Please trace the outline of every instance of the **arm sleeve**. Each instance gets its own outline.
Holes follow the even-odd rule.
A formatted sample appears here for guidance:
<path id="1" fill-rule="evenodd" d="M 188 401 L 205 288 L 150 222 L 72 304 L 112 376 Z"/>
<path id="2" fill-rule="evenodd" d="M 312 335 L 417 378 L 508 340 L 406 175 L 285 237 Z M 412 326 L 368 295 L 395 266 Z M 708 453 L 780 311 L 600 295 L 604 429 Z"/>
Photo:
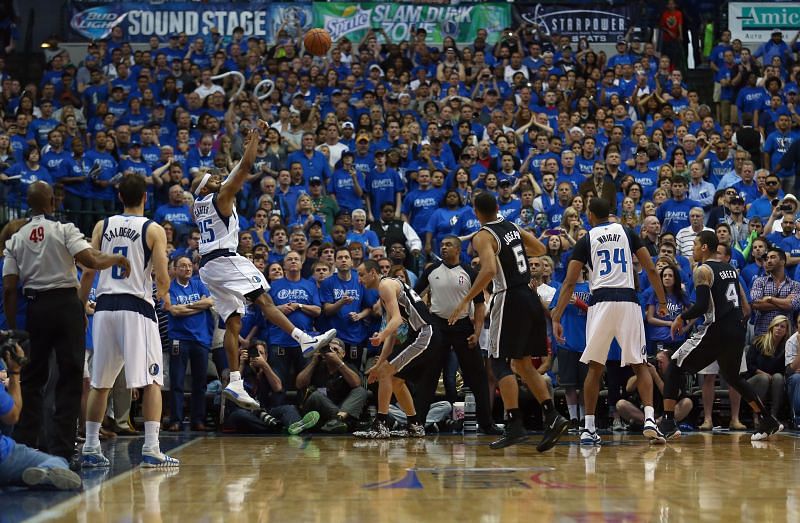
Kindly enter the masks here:
<path id="1" fill-rule="evenodd" d="M 84 250 L 91 248 L 91 245 L 84 239 L 84 235 L 76 226 L 71 223 L 63 224 L 64 243 L 67 249 L 73 257 Z"/>
<path id="2" fill-rule="evenodd" d="M 711 294 L 709 285 L 702 285 L 695 288 L 696 296 L 696 302 L 686 311 L 681 314 L 681 315 L 685 321 L 689 321 L 693 319 L 701 316 L 708 310 L 710 302 L 710 296 Z"/>

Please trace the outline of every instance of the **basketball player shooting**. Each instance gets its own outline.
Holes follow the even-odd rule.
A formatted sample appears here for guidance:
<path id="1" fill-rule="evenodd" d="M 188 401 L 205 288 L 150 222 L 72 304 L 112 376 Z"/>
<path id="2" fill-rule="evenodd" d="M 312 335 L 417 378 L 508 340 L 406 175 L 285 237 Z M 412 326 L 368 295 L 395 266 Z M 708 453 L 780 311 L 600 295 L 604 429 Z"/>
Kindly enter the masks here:
<path id="1" fill-rule="evenodd" d="M 292 336 L 299 344 L 304 356 L 309 358 L 318 347 L 326 346 L 337 332 L 334 328 L 319 336 L 312 336 L 299 329 L 277 308 L 268 294 L 269 286 L 264 275 L 246 258 L 237 253 L 239 232 L 239 223 L 235 203 L 236 196 L 246 181 L 255 161 L 260 138 L 258 130 L 254 129 L 248 133 L 243 157 L 224 181 L 219 174 L 206 173 L 194 180 L 192 187 L 196 200 L 193 206 L 193 215 L 201 234 L 199 249 L 201 257 L 199 275 L 211 294 L 216 310 L 225 322 L 224 348 L 230 365 L 239 361 L 239 335 L 241 331 L 241 316 L 245 311 L 246 300 L 258 306 L 266 319 Z M 259 403 L 245 391 L 239 370 L 230 370 L 230 382 L 223 392 L 224 396 L 244 408 L 254 410 L 259 408 Z M 266 122 L 259 120 L 258 125 L 264 132 L 269 127 Z"/>

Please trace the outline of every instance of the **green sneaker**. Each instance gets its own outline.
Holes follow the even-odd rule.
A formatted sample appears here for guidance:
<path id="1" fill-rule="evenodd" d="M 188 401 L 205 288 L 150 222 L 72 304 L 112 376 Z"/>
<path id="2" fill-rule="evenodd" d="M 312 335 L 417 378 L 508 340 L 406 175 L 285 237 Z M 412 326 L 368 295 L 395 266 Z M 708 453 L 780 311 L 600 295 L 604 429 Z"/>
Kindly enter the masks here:
<path id="1" fill-rule="evenodd" d="M 316 411 L 310 411 L 299 421 L 295 422 L 288 427 L 288 433 L 291 435 L 296 435 L 306 430 L 314 427 L 318 422 L 320 418 L 320 414 Z"/>

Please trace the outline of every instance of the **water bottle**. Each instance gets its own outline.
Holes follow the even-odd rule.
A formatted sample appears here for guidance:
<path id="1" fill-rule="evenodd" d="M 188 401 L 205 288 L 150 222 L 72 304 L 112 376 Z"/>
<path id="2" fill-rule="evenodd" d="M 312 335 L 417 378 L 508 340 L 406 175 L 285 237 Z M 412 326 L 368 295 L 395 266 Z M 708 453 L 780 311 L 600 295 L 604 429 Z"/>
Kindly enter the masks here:
<path id="1" fill-rule="evenodd" d="M 470 389 L 465 387 L 463 390 L 465 398 L 464 405 L 464 420 L 463 429 L 465 434 L 473 434 L 477 433 L 476 410 L 476 406 L 474 394 L 472 393 Z"/>

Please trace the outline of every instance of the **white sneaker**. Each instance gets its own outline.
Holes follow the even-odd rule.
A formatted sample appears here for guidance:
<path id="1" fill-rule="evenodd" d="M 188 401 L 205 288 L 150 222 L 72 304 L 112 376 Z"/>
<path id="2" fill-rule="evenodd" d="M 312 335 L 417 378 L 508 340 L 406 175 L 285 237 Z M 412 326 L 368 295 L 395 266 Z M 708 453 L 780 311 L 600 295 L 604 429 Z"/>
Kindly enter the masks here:
<path id="1" fill-rule="evenodd" d="M 307 338 L 300 343 L 301 350 L 305 358 L 310 358 L 316 350 L 327 345 L 336 335 L 336 329 L 331 329 L 324 333 L 316 336 L 311 336 L 306 334 Z"/>
<path id="2" fill-rule="evenodd" d="M 662 433 L 653 419 L 649 418 L 645 420 L 643 431 L 643 435 L 650 440 L 651 443 L 665 443 L 666 439 Z"/>
<path id="3" fill-rule="evenodd" d="M 110 466 L 110 462 L 103 454 L 100 447 L 88 447 L 84 445 L 81 455 L 81 466 L 84 468 L 102 468 Z"/>
<path id="4" fill-rule="evenodd" d="M 157 450 L 142 449 L 142 467 L 149 468 L 160 468 L 177 467 L 181 464 L 177 459 L 169 456 Z"/>
<path id="5" fill-rule="evenodd" d="M 232 401 L 242 408 L 250 410 L 256 410 L 260 409 L 260 405 L 258 401 L 251 397 L 244 388 L 244 384 L 243 380 L 238 380 L 236 381 L 231 381 L 223 391 L 223 397 Z"/>
<path id="6" fill-rule="evenodd" d="M 599 435 L 595 431 L 591 431 L 585 428 L 583 428 L 580 433 L 580 446 L 597 446 L 601 445 L 601 439 Z"/>

